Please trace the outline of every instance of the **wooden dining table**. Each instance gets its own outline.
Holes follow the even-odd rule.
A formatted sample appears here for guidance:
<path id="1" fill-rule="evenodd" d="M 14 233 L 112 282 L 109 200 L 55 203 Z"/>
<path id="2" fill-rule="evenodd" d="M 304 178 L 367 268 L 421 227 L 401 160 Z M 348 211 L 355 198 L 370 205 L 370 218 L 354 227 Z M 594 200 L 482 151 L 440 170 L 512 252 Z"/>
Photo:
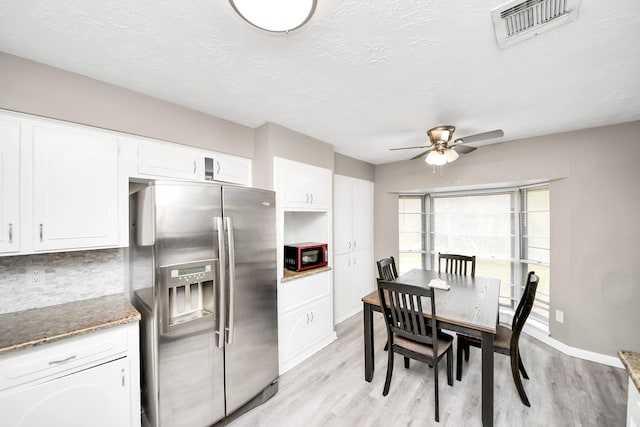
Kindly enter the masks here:
<path id="1" fill-rule="evenodd" d="M 494 340 L 498 319 L 500 279 L 457 275 L 419 269 L 413 269 L 399 276 L 393 282 L 426 287 L 431 280 L 436 278 L 446 281 L 450 288 L 449 290 L 435 289 L 436 318 L 441 328 L 481 339 L 482 365 L 481 399 L 482 405 L 482 421 L 484 426 L 493 426 L 494 352 Z M 377 290 L 362 298 L 364 313 L 364 337 L 365 381 L 372 382 L 374 370 L 374 356 L 373 311 L 382 312 Z M 427 318 L 431 318 L 430 311 L 424 313 Z"/>

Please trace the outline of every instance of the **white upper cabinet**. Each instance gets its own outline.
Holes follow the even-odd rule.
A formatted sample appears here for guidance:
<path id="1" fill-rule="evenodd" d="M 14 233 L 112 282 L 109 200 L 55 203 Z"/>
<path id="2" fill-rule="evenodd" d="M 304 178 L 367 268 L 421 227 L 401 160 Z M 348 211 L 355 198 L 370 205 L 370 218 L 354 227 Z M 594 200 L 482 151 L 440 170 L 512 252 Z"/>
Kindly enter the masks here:
<path id="1" fill-rule="evenodd" d="M 339 175 L 334 175 L 334 242 L 336 255 L 361 250 L 372 249 L 373 227 L 373 183 L 368 181 Z"/>
<path id="2" fill-rule="evenodd" d="M 198 181 L 204 180 L 204 156 L 200 154 L 199 150 L 172 143 L 156 141 L 143 141 L 138 143 L 138 172 L 143 175 L 148 175 L 154 177 L 163 177 L 183 179 Z"/>
<path id="3" fill-rule="evenodd" d="M 32 198 L 33 210 L 32 235 L 34 251 L 40 251 L 117 246 L 119 229 L 118 164 L 118 144 L 116 139 L 106 135 L 78 129 L 68 126 L 50 126 L 37 124 L 33 128 L 33 193 Z"/>
<path id="4" fill-rule="evenodd" d="M 217 153 L 210 157 L 213 180 L 232 183 L 242 185 L 250 185 L 251 181 L 251 160 L 246 158 L 239 157 Z"/>
<path id="5" fill-rule="evenodd" d="M 312 209 L 329 209 L 332 204 L 332 171 L 328 169 L 280 158 L 276 158 L 276 186 L 283 193 L 279 195 L 282 205 L 287 208 Z"/>
<path id="6" fill-rule="evenodd" d="M 19 217 L 20 197 L 19 185 L 20 143 L 20 123 L 16 121 L 11 121 L 0 119 L 0 253 L 18 252 L 20 249 L 20 221 Z"/>

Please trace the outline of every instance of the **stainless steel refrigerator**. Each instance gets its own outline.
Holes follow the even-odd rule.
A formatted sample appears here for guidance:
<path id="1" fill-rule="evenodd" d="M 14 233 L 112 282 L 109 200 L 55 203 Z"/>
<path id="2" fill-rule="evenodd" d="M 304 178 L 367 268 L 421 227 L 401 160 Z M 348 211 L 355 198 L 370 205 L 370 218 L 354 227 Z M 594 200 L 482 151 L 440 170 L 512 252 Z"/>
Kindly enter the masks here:
<path id="1" fill-rule="evenodd" d="M 277 390 L 278 369 L 277 332 L 275 201 L 274 192 L 218 184 L 155 181 L 132 193 L 130 210 L 132 238 L 130 253 L 130 268 L 133 302 L 142 314 L 141 345 L 143 422 L 159 427 L 208 426 L 220 421 L 225 422 L 271 397 Z"/>

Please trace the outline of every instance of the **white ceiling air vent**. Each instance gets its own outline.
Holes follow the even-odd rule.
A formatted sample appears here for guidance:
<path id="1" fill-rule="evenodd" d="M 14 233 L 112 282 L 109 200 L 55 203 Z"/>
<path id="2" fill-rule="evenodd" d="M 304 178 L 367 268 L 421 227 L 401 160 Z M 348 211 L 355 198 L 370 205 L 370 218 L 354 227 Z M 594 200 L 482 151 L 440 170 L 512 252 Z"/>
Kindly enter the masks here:
<path id="1" fill-rule="evenodd" d="M 503 48 L 535 36 L 577 19 L 581 0 L 527 0 L 523 1 L 513 1 L 505 4 L 491 11 L 498 45 Z"/>

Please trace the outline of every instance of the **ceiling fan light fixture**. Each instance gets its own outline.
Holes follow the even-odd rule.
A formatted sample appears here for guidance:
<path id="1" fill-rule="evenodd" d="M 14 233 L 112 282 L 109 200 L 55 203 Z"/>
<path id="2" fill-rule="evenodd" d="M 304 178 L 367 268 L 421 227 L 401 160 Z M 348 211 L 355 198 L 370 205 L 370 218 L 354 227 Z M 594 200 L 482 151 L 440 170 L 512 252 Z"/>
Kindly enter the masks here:
<path id="1" fill-rule="evenodd" d="M 448 163 L 455 161 L 459 156 L 459 155 L 454 149 L 450 148 L 450 149 L 445 150 L 444 155 Z"/>
<path id="2" fill-rule="evenodd" d="M 310 20 L 316 8 L 317 0 L 229 0 L 230 4 L 238 14 L 246 21 L 252 25 L 260 29 L 272 32 L 288 33 L 290 31 L 300 28 Z"/>
<path id="3" fill-rule="evenodd" d="M 429 152 L 425 159 L 425 162 L 430 165 L 439 166 L 446 165 L 447 161 L 446 155 L 442 151 L 438 150 L 434 150 Z"/>

